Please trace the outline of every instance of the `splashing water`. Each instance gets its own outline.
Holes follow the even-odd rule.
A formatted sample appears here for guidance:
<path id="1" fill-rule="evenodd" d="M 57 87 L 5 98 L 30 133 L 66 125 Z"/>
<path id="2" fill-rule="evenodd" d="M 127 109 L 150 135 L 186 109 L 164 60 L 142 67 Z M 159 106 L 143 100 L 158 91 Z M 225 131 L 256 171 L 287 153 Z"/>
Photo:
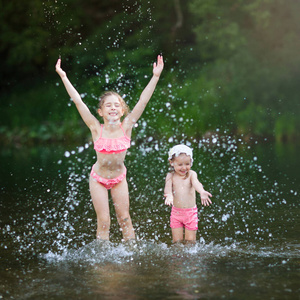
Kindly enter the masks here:
<path id="1" fill-rule="evenodd" d="M 238 289 L 238 278 L 244 278 L 250 286 L 260 286 L 265 277 L 252 278 L 251 274 L 262 272 L 261 268 L 268 268 L 265 273 L 268 278 L 275 272 L 271 286 L 275 285 L 287 290 L 291 296 L 296 292 L 294 275 L 299 257 L 296 218 L 299 208 L 297 200 L 298 193 L 296 187 L 289 187 L 293 192 L 287 193 L 280 183 L 268 178 L 259 162 L 260 158 L 249 145 L 228 136 L 197 140 L 189 140 L 184 137 L 157 140 L 149 135 L 141 144 L 137 140 L 129 150 L 125 163 L 127 167 L 132 219 L 138 240 L 134 244 L 120 243 L 122 236 L 111 204 L 111 242 L 105 243 L 95 240 L 96 220 L 88 189 L 88 176 L 95 157 L 93 149 L 87 144 L 72 150 L 60 149 L 37 152 L 44 155 L 41 160 L 34 156 L 20 159 L 19 153 L 4 161 L 15 161 L 20 170 L 11 170 L 11 184 L 1 189 L 4 200 L 1 205 L 2 225 L 1 253 L 6 265 L 5 278 L 10 274 L 13 286 L 21 286 L 14 290 L 13 296 L 27 297 L 41 293 L 39 276 L 43 276 L 46 293 L 60 295 L 71 288 L 81 294 L 94 294 L 96 287 L 99 295 L 108 295 L 113 289 L 122 299 L 143 289 L 148 290 L 153 283 L 157 288 L 157 296 L 166 298 L 171 295 L 189 292 L 195 298 L 200 292 L 209 297 L 222 297 L 224 292 L 244 296 L 245 292 Z M 170 146 L 184 142 L 194 149 L 194 168 L 205 188 L 213 194 L 213 205 L 204 208 L 199 205 L 200 219 L 196 245 L 171 245 L 171 231 L 169 227 L 170 208 L 163 205 L 163 190 L 165 174 L 168 170 L 167 153 Z M 74 274 L 72 282 L 62 280 L 58 285 L 55 278 L 66 277 L 66 272 Z M 13 264 L 21 264 L 24 275 L 17 274 Z M 224 283 L 224 274 L 237 286 Z M 280 270 L 289 271 L 288 276 L 283 279 Z M 219 285 L 220 289 L 211 286 L 212 281 Z M 119 290 L 113 284 L 119 281 Z M 275 292 L 270 287 L 269 292 L 272 296 Z M 245 276 L 240 276 L 239 272 L 244 272 Z M 39 167 L 33 167 L 37 161 Z M 12 197 L 14 206 L 10 205 Z"/>
<path id="2" fill-rule="evenodd" d="M 258 299 L 276 294 L 271 287 L 279 286 L 282 293 L 278 292 L 282 299 L 297 293 L 294 276 L 299 258 L 298 230 L 296 220 L 299 210 L 297 187 L 292 186 L 288 192 L 277 180 L 272 180 L 265 175 L 263 167 L 259 164 L 260 158 L 242 139 L 234 138 L 220 131 L 208 138 L 187 138 L 186 130 L 194 126 L 196 120 L 182 111 L 189 105 L 188 101 L 180 98 L 181 90 L 188 87 L 188 82 L 178 87 L 168 81 L 151 101 L 152 108 L 147 110 L 137 125 L 132 144 L 125 161 L 127 167 L 132 219 L 138 239 L 134 244 L 121 243 L 121 235 L 111 203 L 111 242 L 105 243 L 95 240 L 96 220 L 88 189 L 88 178 L 95 155 L 89 143 L 71 150 L 59 149 L 45 153 L 33 154 L 23 158 L 19 152 L 10 158 L 11 164 L 1 164 L 10 170 L 10 176 L 3 175 L 5 184 L 1 187 L 3 198 L 1 205 L 1 255 L 6 265 L 3 278 L 10 277 L 11 287 L 7 289 L 6 294 L 14 292 L 12 298 L 43 298 L 50 295 L 62 295 L 62 289 L 66 298 L 75 291 L 87 299 L 92 294 L 107 297 L 113 291 L 118 299 L 134 298 L 152 295 L 165 299 L 179 297 L 184 299 L 207 298 L 221 299 L 233 297 L 235 291 L 239 291 L 239 286 L 252 296 L 254 286 L 265 286 L 254 296 Z M 163 193 L 164 179 L 168 170 L 167 153 L 170 147 L 178 143 L 184 143 L 194 149 L 194 169 L 205 188 L 213 194 L 213 206 L 202 208 L 199 203 L 200 220 L 196 244 L 188 247 L 181 245 L 171 245 L 171 232 L 169 226 L 170 208 L 163 205 Z M 90 52 L 91 61 L 89 71 L 95 74 L 89 82 L 89 92 L 83 91 L 82 95 L 88 104 L 95 103 L 101 86 L 107 89 L 112 87 L 118 92 L 126 94 L 126 99 L 135 98 L 134 93 L 144 87 L 141 81 L 133 82 L 131 77 L 149 80 L 147 73 L 136 68 L 134 58 L 137 49 L 120 52 L 113 52 L 126 42 L 124 32 L 131 27 L 126 18 L 122 18 L 119 27 L 107 24 L 112 34 L 108 37 L 100 36 L 101 46 L 95 46 L 93 40 L 86 39 L 67 22 L 65 33 L 74 36 L 76 50 Z M 165 120 L 162 127 L 170 125 L 173 129 L 173 135 L 157 139 L 154 126 L 158 119 Z M 139 23 L 151 16 L 151 9 L 145 14 L 137 1 L 134 8 Z M 140 28 L 140 47 L 153 53 L 152 41 L 147 39 Z M 56 12 L 55 5 L 49 4 L 51 8 L 48 12 L 49 23 L 59 24 L 51 21 Z M 132 8 L 123 4 L 124 14 L 132 14 Z M 108 56 L 112 62 L 107 69 L 103 63 Z M 235 298 L 246 299 L 245 294 L 239 292 Z M 252 276 L 260 272 L 267 274 L 258 278 Z M 267 278 L 269 283 L 271 275 L 273 279 L 267 288 L 265 284 Z M 78 56 L 75 60 L 80 67 L 81 62 Z M 66 46 L 62 37 L 61 46 Z M 98 53 L 107 53 L 101 58 Z M 70 276 L 74 281 L 68 283 Z"/>
<path id="3" fill-rule="evenodd" d="M 205 188 L 213 194 L 213 206 L 206 208 L 200 207 L 199 238 L 226 245 L 234 243 L 248 244 L 253 242 L 265 244 L 280 239 L 282 230 L 287 231 L 295 220 L 290 211 L 298 205 L 290 200 L 298 195 L 296 191 L 287 199 L 279 184 L 268 179 L 264 174 L 261 166 L 257 164 L 257 158 L 249 153 L 249 146 L 235 140 L 230 137 L 222 138 L 215 137 L 213 142 L 206 140 L 185 142 L 194 148 L 195 163 L 193 167 Z M 43 183 L 42 194 L 36 197 L 28 194 L 23 195 L 30 200 L 27 204 L 28 217 L 24 216 L 7 223 L 2 227 L 2 232 L 14 246 L 15 251 L 21 253 L 29 251 L 34 253 L 49 252 L 59 253 L 88 244 L 94 239 L 96 221 L 88 189 L 88 178 L 91 166 L 95 157 L 88 144 L 66 153 L 57 162 L 59 169 L 64 167 L 66 171 L 59 170 L 58 176 L 51 180 L 51 185 Z M 168 170 L 167 157 L 167 151 L 171 144 L 179 143 L 184 141 L 175 139 L 171 142 L 164 140 L 157 141 L 149 138 L 144 144 L 136 145 L 129 150 L 126 162 L 128 170 L 128 181 L 130 192 L 132 220 L 139 240 L 153 240 L 157 242 L 161 241 L 169 244 L 171 239 L 169 224 L 170 208 L 163 205 L 163 195 L 164 177 Z M 113 242 L 120 241 L 121 237 L 112 206 L 112 219 L 111 238 Z M 286 214 L 279 215 L 284 206 Z M 68 177 L 64 182 L 62 174 Z M 278 229 L 278 222 L 282 223 Z"/>

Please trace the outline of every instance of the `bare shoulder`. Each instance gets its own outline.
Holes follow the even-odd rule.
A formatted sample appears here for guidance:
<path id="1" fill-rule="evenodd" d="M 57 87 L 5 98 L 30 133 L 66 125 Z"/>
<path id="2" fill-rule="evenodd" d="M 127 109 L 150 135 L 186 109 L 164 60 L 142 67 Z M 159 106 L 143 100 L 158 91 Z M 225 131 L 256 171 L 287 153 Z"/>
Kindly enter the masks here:
<path id="1" fill-rule="evenodd" d="M 189 171 L 190 173 L 191 179 L 192 179 L 196 178 L 197 180 L 197 173 L 195 171 L 191 170 Z"/>
<path id="2" fill-rule="evenodd" d="M 129 117 L 130 114 L 128 115 L 124 118 L 122 122 L 122 126 L 126 134 L 126 135 L 130 137 L 131 135 L 132 130 L 133 126 L 133 124 Z"/>
<path id="3" fill-rule="evenodd" d="M 192 170 L 188 171 L 190 172 L 190 179 L 192 184 L 193 184 L 198 181 L 198 177 L 196 172 Z"/>
<path id="4" fill-rule="evenodd" d="M 173 173 L 167 173 L 166 177 L 166 181 L 172 180 L 173 176 Z"/>

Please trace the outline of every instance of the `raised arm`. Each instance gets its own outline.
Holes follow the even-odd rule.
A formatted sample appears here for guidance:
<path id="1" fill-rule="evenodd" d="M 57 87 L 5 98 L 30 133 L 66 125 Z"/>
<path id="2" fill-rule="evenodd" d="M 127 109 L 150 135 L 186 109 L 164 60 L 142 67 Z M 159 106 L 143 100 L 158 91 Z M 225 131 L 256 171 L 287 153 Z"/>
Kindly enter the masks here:
<path id="1" fill-rule="evenodd" d="M 135 124 L 138 120 L 142 114 L 154 91 L 164 66 L 163 60 L 162 56 L 158 55 L 157 60 L 157 62 L 154 62 L 153 67 L 153 75 L 147 86 L 145 88 L 141 94 L 140 98 L 138 102 L 135 106 L 131 113 L 126 117 L 129 122 L 133 124 Z"/>
<path id="2" fill-rule="evenodd" d="M 201 200 L 201 204 L 205 206 L 209 206 L 212 202 L 209 197 L 212 197 L 212 195 L 208 192 L 204 190 L 203 186 L 199 181 L 197 177 L 197 176 L 196 172 L 193 171 L 191 175 L 191 178 L 192 184 L 195 189 L 200 195 Z"/>
<path id="3" fill-rule="evenodd" d="M 58 59 L 57 63 L 56 64 L 56 71 L 61 78 L 62 81 L 70 97 L 73 101 L 76 106 L 78 111 L 86 125 L 91 129 L 91 128 L 98 120 L 92 115 L 90 111 L 86 105 L 82 100 L 79 94 L 67 77 L 66 72 L 63 71 L 61 67 L 61 59 Z"/>
<path id="4" fill-rule="evenodd" d="M 172 182 L 172 174 L 170 173 L 168 173 L 165 180 L 164 197 L 166 198 L 165 200 L 165 204 L 168 205 L 173 205 L 173 199 Z"/>

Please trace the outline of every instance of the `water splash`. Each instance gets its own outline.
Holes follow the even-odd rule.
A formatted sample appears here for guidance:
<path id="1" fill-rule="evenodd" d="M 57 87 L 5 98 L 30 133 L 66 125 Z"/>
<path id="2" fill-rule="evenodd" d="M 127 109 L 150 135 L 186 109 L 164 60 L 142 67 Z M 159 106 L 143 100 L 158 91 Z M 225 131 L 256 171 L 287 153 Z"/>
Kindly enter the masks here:
<path id="1" fill-rule="evenodd" d="M 200 219 L 198 235 L 206 240 L 225 245 L 229 245 L 234 243 L 249 244 L 255 242 L 259 244 L 271 243 L 280 239 L 282 230 L 291 231 L 295 220 L 294 214 L 290 211 L 298 205 L 287 198 L 277 181 L 273 182 L 267 178 L 258 162 L 257 156 L 251 151 L 251 147 L 240 140 L 227 136 L 215 136 L 210 139 L 204 138 L 200 141 L 188 140 L 184 137 L 156 140 L 151 136 L 142 143 L 138 143 L 128 151 L 128 155 L 126 161 L 131 202 L 131 212 L 134 225 L 138 238 L 143 241 L 152 240 L 159 242 L 168 243 L 172 240 L 169 225 L 170 208 L 163 205 L 163 193 L 164 177 L 168 170 L 167 157 L 167 151 L 171 145 L 183 142 L 194 148 L 195 165 L 193 166 L 205 188 L 213 194 L 213 205 L 207 209 L 199 206 L 200 212 Z M 88 190 L 88 178 L 91 166 L 96 157 L 88 143 L 73 150 L 67 150 L 57 162 L 59 170 L 56 178 L 51 179 L 51 187 L 48 183 L 42 190 L 41 195 L 36 197 L 32 196 L 28 198 L 28 205 L 32 207 L 32 213 L 2 227 L 2 233 L 14 247 L 15 251 L 20 254 L 31 252 L 36 253 L 51 252 L 59 254 L 72 249 L 76 249 L 90 243 L 94 238 L 96 220 Z M 111 235 L 112 241 L 120 241 L 121 235 L 112 209 L 112 220 Z M 33 182 L 33 189 L 41 181 Z M 297 197 L 297 192 L 293 190 L 292 197 Z"/>
<path id="2" fill-rule="evenodd" d="M 259 247 L 255 244 L 251 244 L 246 247 L 238 243 L 234 243 L 227 245 L 216 244 L 212 242 L 207 244 L 203 241 L 198 241 L 193 245 L 187 245 L 179 244 L 169 245 L 165 243 L 154 241 L 139 241 L 132 243 L 115 243 L 96 240 L 78 249 L 66 250 L 62 253 L 55 253 L 51 251 L 45 254 L 39 256 L 50 264 L 65 263 L 78 263 L 90 265 L 95 265 L 112 263 L 117 265 L 120 264 L 147 262 L 161 264 L 162 261 L 168 261 L 176 259 L 186 259 L 191 262 L 196 260 L 199 264 L 199 260 L 205 262 L 216 258 L 239 256 L 237 257 L 247 256 L 267 258 L 282 258 L 283 265 L 290 259 L 299 258 L 300 254 L 299 245 L 291 245 L 284 247 L 279 252 L 277 247 Z"/>

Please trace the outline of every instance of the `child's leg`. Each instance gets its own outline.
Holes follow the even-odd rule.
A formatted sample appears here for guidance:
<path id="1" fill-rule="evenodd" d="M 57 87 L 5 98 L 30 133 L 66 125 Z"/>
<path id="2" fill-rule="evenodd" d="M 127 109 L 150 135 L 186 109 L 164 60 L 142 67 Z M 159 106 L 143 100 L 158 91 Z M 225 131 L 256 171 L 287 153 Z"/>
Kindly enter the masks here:
<path id="1" fill-rule="evenodd" d="M 172 228 L 172 233 L 173 243 L 182 242 L 183 240 L 183 227 L 179 228 Z"/>
<path id="2" fill-rule="evenodd" d="M 186 229 L 185 232 L 185 241 L 188 243 L 195 243 L 196 239 L 196 236 L 197 230 L 190 230 Z"/>
<path id="3" fill-rule="evenodd" d="M 97 217 L 97 229 L 96 238 L 98 239 L 109 240 L 110 218 L 109 206 L 108 201 L 108 192 L 106 188 L 101 184 L 96 181 L 91 177 L 90 178 L 89 184 L 90 188 L 90 191 L 94 207 Z"/>
<path id="4" fill-rule="evenodd" d="M 111 190 L 111 194 L 116 213 L 117 218 L 119 225 L 120 226 L 122 230 L 123 238 L 125 240 L 135 239 L 135 233 L 132 224 L 131 218 L 129 212 L 129 198 L 128 185 L 125 177 L 121 182 L 115 185 Z"/>

